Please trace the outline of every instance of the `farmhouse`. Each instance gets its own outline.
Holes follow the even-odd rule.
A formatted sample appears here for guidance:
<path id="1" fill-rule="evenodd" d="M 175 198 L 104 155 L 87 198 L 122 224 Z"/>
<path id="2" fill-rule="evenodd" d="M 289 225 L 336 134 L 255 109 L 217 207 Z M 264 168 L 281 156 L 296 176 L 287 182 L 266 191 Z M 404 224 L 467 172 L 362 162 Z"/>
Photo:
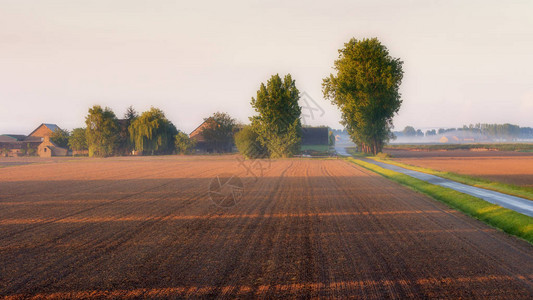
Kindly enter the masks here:
<path id="1" fill-rule="evenodd" d="M 43 157 L 60 156 L 64 156 L 68 154 L 67 149 L 59 147 L 52 142 L 49 139 L 54 130 L 59 129 L 59 127 L 55 124 L 44 123 L 39 126 L 27 136 L 23 135 L 6 134 L 0 136 L 0 149 L 3 156 L 13 156 L 36 155 Z"/>
<path id="2" fill-rule="evenodd" d="M 214 152 L 214 150 L 209 143 L 208 143 L 203 135 L 203 131 L 204 129 L 209 127 L 213 123 L 213 119 L 212 118 L 208 118 L 189 134 L 189 137 L 196 142 L 196 151 L 198 152 L 207 153 Z"/>

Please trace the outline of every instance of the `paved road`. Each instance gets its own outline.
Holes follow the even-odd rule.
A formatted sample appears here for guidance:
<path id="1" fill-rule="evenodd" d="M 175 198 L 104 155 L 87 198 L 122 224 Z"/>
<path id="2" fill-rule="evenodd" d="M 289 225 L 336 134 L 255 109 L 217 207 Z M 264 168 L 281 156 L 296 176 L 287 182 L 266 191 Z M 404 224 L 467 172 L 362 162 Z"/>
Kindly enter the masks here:
<path id="1" fill-rule="evenodd" d="M 361 160 L 378 165 L 379 166 L 391 170 L 408 175 L 415 178 L 437 185 L 452 189 L 472 196 L 480 198 L 488 202 L 510 209 L 528 216 L 533 217 L 533 201 L 526 199 L 472 186 L 463 184 L 437 176 L 424 173 L 381 162 L 373 161 L 375 160 L 361 158 Z M 335 149 L 341 155 L 349 156 L 345 149 L 341 147 Z"/>

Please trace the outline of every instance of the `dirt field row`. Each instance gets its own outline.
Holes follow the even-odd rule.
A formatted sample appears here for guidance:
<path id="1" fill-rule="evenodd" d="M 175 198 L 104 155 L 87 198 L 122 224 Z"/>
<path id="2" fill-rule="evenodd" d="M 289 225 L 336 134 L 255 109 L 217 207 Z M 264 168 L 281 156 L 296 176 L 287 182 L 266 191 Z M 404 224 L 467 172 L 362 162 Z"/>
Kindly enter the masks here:
<path id="1" fill-rule="evenodd" d="M 252 162 L 240 162 L 237 157 L 212 157 L 202 158 L 156 157 L 122 159 L 80 160 L 0 168 L 0 296 L 17 297 L 27 296 L 64 297 L 206 297 L 325 297 L 404 298 L 408 297 L 499 298 L 527 299 L 533 297 L 533 246 L 501 233 L 425 197 L 342 160 L 311 160 L 299 159 Z M 212 203 L 213 194 L 234 197 L 236 205 L 223 208 Z M 224 185 L 228 176 L 215 177 L 222 173 L 234 173 L 242 184 Z"/>
<path id="2" fill-rule="evenodd" d="M 466 151 L 462 150 L 444 151 L 418 151 L 396 150 L 387 150 L 387 153 L 391 154 L 396 161 L 407 164 L 442 171 L 484 178 L 489 180 L 533 188 L 533 153 L 510 152 L 500 151 Z"/>

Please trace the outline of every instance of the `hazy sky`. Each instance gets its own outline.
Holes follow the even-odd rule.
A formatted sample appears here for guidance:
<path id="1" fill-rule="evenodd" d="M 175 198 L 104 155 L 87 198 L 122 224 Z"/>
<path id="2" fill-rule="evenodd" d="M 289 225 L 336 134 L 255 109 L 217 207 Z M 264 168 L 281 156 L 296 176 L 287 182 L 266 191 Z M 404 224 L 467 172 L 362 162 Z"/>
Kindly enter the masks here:
<path id="1" fill-rule="evenodd" d="M 404 103 L 394 122 L 397 130 L 409 124 L 418 127 L 455 127 L 470 123 L 513 123 L 523 126 L 533 126 L 533 1 L 369 1 L 148 1 L 0 0 L 0 133 L 28 133 L 42 122 L 55 123 L 66 129 L 84 126 L 84 119 L 90 106 L 97 104 L 111 107 L 120 118 L 130 104 L 141 112 L 153 105 L 162 109 L 178 129 L 190 132 L 206 117 L 216 111 L 226 111 L 243 123 L 254 113 L 250 103 L 260 84 L 276 73 L 291 73 L 300 91 L 305 91 L 325 112 L 307 124 L 322 124 L 339 128 L 340 112 L 322 97 L 321 80 L 330 73 L 339 48 L 351 38 L 377 37 L 387 46 L 392 56 L 404 60 L 404 80 L 401 90 Z"/>

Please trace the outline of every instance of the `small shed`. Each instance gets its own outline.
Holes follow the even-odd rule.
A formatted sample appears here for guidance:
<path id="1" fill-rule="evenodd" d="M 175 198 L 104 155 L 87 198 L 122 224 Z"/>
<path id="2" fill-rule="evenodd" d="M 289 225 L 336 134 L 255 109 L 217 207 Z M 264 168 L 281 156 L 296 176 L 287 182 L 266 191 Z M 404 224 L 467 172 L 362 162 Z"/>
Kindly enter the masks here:
<path id="1" fill-rule="evenodd" d="M 42 143 L 40 143 L 37 149 L 37 152 L 40 157 L 65 156 L 68 154 L 68 150 L 64 148 L 58 146 L 52 142 L 51 142 L 49 137 L 45 137 L 42 139 L 44 139 Z"/>

